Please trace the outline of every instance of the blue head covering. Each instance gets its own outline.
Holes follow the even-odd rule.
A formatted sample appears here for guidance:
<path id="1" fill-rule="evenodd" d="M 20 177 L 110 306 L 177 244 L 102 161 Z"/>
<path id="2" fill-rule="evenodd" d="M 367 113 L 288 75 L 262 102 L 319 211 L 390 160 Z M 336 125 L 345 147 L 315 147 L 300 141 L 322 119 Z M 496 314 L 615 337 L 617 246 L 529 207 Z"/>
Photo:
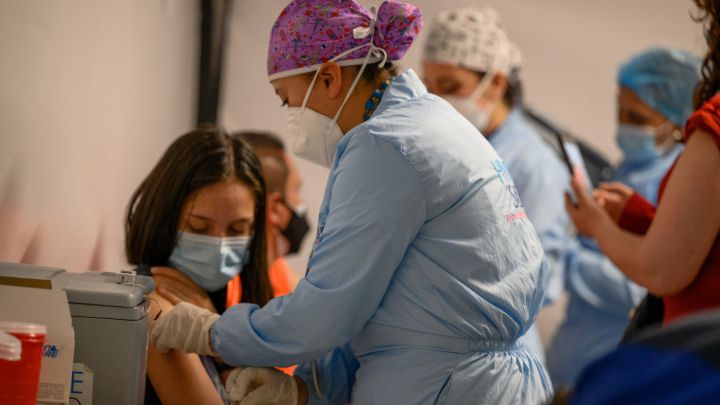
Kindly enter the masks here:
<path id="1" fill-rule="evenodd" d="M 693 92 L 700 78 L 700 59 L 686 52 L 677 49 L 659 48 L 653 48 L 636 55 L 620 68 L 618 81 L 620 85 L 628 88 L 638 95 L 649 106 L 666 117 L 676 125 L 683 126 L 693 109 Z"/>

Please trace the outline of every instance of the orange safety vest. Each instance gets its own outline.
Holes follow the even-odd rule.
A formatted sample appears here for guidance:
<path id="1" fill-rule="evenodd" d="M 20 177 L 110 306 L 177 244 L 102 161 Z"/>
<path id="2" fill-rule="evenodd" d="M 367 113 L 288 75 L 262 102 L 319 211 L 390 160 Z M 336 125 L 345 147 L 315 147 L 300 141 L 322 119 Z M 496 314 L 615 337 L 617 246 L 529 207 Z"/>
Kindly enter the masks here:
<path id="1" fill-rule="evenodd" d="M 291 279 L 291 270 L 284 259 L 280 258 L 273 263 L 268 272 L 268 274 L 273 291 L 273 296 L 276 297 L 286 295 L 292 292 Z M 242 286 L 239 274 L 233 278 L 227 285 L 226 309 L 241 302 L 242 296 Z M 277 368 L 292 377 L 296 365 L 284 368 Z"/>

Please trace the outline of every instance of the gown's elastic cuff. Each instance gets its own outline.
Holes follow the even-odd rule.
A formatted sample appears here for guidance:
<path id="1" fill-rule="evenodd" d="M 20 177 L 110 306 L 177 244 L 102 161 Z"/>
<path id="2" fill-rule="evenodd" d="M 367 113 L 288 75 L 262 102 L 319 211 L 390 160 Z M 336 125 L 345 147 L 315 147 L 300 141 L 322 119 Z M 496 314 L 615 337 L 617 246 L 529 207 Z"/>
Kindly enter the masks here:
<path id="1" fill-rule="evenodd" d="M 219 335 L 216 330 L 216 323 L 213 323 L 213 324 L 210 329 L 210 342 L 213 349 L 222 359 L 222 353 L 220 353 L 219 348 L 221 344 L 221 339 Z"/>
<path id="2" fill-rule="evenodd" d="M 328 402 L 321 399 L 317 394 L 313 380 L 311 368 L 299 366 L 295 371 L 294 376 L 299 377 L 305 384 L 307 388 L 308 396 L 307 405 L 317 405 L 328 404 Z"/>

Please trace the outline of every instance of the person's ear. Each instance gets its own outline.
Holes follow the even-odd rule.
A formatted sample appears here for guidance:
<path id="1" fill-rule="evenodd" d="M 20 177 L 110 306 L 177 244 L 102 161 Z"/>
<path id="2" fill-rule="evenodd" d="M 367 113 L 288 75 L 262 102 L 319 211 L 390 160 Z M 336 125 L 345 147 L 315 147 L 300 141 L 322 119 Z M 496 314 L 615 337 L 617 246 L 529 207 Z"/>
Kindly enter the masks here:
<path id="1" fill-rule="evenodd" d="M 488 92 L 494 101 L 500 101 L 503 99 L 508 87 L 508 80 L 506 75 L 502 73 L 496 73 L 493 77 L 490 84 Z"/>
<path id="2" fill-rule="evenodd" d="M 319 68 L 318 81 L 325 92 L 328 98 L 333 99 L 338 97 L 341 95 L 343 87 L 342 76 L 342 69 L 336 62 L 326 62 Z"/>
<path id="3" fill-rule="evenodd" d="M 267 218 L 271 225 L 278 227 L 282 225 L 285 216 L 283 211 L 282 211 L 284 207 L 282 194 L 276 191 L 271 193 L 266 197 L 267 201 Z"/>

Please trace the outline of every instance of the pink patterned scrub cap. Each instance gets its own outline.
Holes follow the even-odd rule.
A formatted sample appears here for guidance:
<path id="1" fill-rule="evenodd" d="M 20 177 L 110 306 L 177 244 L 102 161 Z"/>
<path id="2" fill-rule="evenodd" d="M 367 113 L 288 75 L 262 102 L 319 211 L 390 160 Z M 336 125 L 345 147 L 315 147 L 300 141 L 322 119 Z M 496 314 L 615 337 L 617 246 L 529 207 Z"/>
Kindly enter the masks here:
<path id="1" fill-rule="evenodd" d="M 370 12 L 355 0 L 293 0 L 280 14 L 272 28 L 268 50 L 267 71 L 270 81 L 281 78 L 314 71 L 323 63 L 332 60 L 343 66 L 362 65 L 367 59 L 367 63 L 383 62 L 387 60 L 396 61 L 403 57 L 419 33 L 423 25 L 420 9 L 408 3 L 397 1 L 387 1 L 381 4 L 376 13 L 373 7 Z"/>

